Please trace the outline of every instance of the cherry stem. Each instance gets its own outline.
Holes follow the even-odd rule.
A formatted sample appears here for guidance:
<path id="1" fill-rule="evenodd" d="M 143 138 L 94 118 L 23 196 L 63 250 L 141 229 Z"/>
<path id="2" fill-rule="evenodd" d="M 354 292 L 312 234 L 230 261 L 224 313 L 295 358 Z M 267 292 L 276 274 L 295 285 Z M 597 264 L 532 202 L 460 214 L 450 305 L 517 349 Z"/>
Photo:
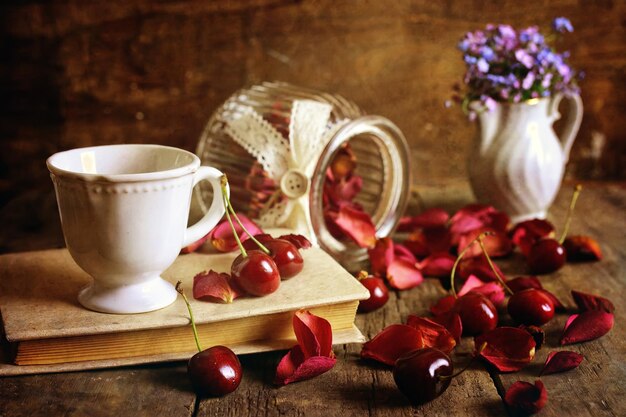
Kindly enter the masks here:
<path id="1" fill-rule="evenodd" d="M 234 210 L 231 204 L 230 200 L 227 196 L 226 189 L 226 184 L 228 183 L 226 175 L 223 175 L 221 180 L 222 192 L 224 199 L 226 208 L 226 212 L 227 216 L 229 211 L 235 219 L 244 232 L 255 242 L 260 249 L 268 255 L 270 255 L 269 249 L 256 239 L 244 226 Z M 242 247 L 239 240 L 235 229 L 233 228 L 234 233 L 238 243 L 240 244 L 240 247 Z M 229 220 L 231 225 L 232 227 L 232 221 Z"/>
<path id="2" fill-rule="evenodd" d="M 454 283 L 456 270 L 458 265 L 462 259 L 467 250 L 475 243 L 484 236 L 494 234 L 491 232 L 487 231 L 481 233 L 468 244 L 459 254 L 453 266 L 450 277 L 451 290 L 454 297 L 458 298 L 455 287 Z"/>
<path id="3" fill-rule="evenodd" d="M 242 244 L 240 239 L 232 221 L 228 208 L 226 208 L 225 212 L 227 220 L 230 226 L 237 244 L 241 253 L 244 258 L 248 257 L 247 251 L 245 249 Z M 225 191 L 225 187 L 222 187 L 222 189 L 224 205 L 227 206 L 228 199 L 227 199 Z"/>
<path id="4" fill-rule="evenodd" d="M 439 376 L 437 377 L 441 380 L 450 379 L 454 378 L 458 376 L 464 372 L 475 362 L 477 358 L 487 346 L 487 342 L 483 342 L 478 351 L 467 364 L 466 364 L 464 368 L 451 375 L 445 376 Z"/>
<path id="5" fill-rule="evenodd" d="M 509 294 L 509 295 L 513 295 L 514 293 L 508 286 L 505 281 L 500 275 L 494 265 L 484 245 L 482 236 L 478 236 L 478 242 L 487 261 L 491 269 L 498 280 L 503 287 Z"/>
<path id="6" fill-rule="evenodd" d="M 360 281 L 368 277 L 369 275 L 367 271 L 363 270 L 361 270 L 358 274 L 357 279 Z"/>
<path id="7" fill-rule="evenodd" d="M 571 199 L 567 214 L 566 221 L 563 232 L 559 240 L 559 244 L 563 244 L 564 241 L 568 234 L 572 216 L 577 200 L 582 189 L 582 184 L 577 184 L 574 188 L 574 192 Z"/>
<path id="8" fill-rule="evenodd" d="M 181 295 L 185 303 L 189 313 L 195 341 L 198 351 L 201 352 L 202 350 L 199 340 L 199 338 L 191 306 L 183 290 L 181 281 L 178 281 L 175 287 L 176 291 Z"/>

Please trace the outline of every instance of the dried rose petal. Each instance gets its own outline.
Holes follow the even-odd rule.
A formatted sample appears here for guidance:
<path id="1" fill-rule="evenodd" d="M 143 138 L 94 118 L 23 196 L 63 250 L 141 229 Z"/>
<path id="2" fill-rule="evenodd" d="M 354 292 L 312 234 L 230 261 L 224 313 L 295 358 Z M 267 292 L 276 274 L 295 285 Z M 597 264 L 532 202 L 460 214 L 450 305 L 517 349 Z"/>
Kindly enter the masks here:
<path id="1" fill-rule="evenodd" d="M 580 292 L 575 290 L 571 290 L 572 296 L 580 311 L 600 310 L 609 313 L 613 313 L 615 309 L 614 305 L 611 301 L 607 299 L 602 297 Z"/>
<path id="2" fill-rule="evenodd" d="M 322 374 L 333 368 L 336 362 L 335 357 L 315 356 L 305 358 L 303 353 L 299 345 L 295 345 L 281 360 L 278 365 L 274 382 L 277 385 L 286 385 L 293 382 L 296 382 L 312 378 Z"/>
<path id="3" fill-rule="evenodd" d="M 521 277 L 518 277 L 511 280 L 507 281 L 507 286 L 514 292 L 519 292 L 523 290 L 532 288 L 533 289 L 543 289 L 542 285 L 539 280 L 536 276 L 525 276 Z"/>
<path id="4" fill-rule="evenodd" d="M 491 268 L 484 256 L 474 258 L 464 259 L 458 264 L 458 273 L 460 278 L 467 279 L 470 275 L 474 275 L 484 281 L 498 281 L 498 279 Z M 506 279 L 505 275 L 498 266 L 494 262 L 494 266 L 500 277 Z"/>
<path id="5" fill-rule="evenodd" d="M 334 222 L 346 236 L 350 237 L 353 241 L 361 247 L 366 248 L 373 247 L 376 242 L 376 229 L 369 214 L 350 206 L 346 205 L 340 208 L 338 215 Z"/>
<path id="6" fill-rule="evenodd" d="M 565 239 L 563 243 L 567 256 L 567 260 L 570 262 L 597 261 L 602 259 L 603 257 L 601 249 L 597 241 L 589 236 L 570 236 Z"/>
<path id="7" fill-rule="evenodd" d="M 386 277 L 389 285 L 396 289 L 403 290 L 412 288 L 422 283 L 424 278 L 414 263 L 403 259 L 394 259 L 388 267 L 386 273 Z"/>
<path id="8" fill-rule="evenodd" d="M 409 236 L 403 243 L 413 254 L 415 256 L 418 258 L 424 258 L 430 254 L 430 249 L 429 249 L 425 235 L 422 229 L 418 229 L 410 234 Z"/>
<path id="9" fill-rule="evenodd" d="M 447 354 L 451 352 L 456 345 L 456 341 L 452 334 L 444 326 L 429 319 L 420 317 L 413 315 L 409 315 L 406 324 L 420 331 L 424 345 L 424 347 L 433 347 L 438 349 Z"/>
<path id="10" fill-rule="evenodd" d="M 387 237 L 377 240 L 374 247 L 368 250 L 372 273 L 381 276 L 385 276 L 387 272 L 387 268 L 394 259 L 394 242 L 389 238 Z"/>
<path id="11" fill-rule="evenodd" d="M 516 413 L 522 415 L 530 415 L 538 412 L 546 405 L 548 394 L 543 384 L 540 380 L 536 380 L 534 385 L 524 381 L 518 381 L 512 384 L 506 392 L 504 398 L 505 402 L 512 413 Z"/>
<path id="12" fill-rule="evenodd" d="M 293 244 L 297 249 L 307 249 L 312 247 L 311 243 L 305 236 L 298 234 L 288 234 L 284 235 L 280 235 L 277 239 L 281 239 L 286 240 Z"/>
<path id="13" fill-rule="evenodd" d="M 519 328 L 524 330 L 528 332 L 533 338 L 536 344 L 535 349 L 538 350 L 542 347 L 545 342 L 545 333 L 542 328 L 534 325 L 520 325 Z"/>
<path id="14" fill-rule="evenodd" d="M 409 249 L 408 249 L 403 245 L 398 243 L 394 243 L 394 256 L 398 259 L 403 259 L 410 263 L 415 264 L 417 261 L 415 257 L 411 252 Z"/>
<path id="15" fill-rule="evenodd" d="M 430 228 L 442 226 L 446 226 L 450 216 L 446 211 L 440 208 L 431 208 L 411 218 L 411 224 L 413 228 Z"/>
<path id="16" fill-rule="evenodd" d="M 555 231 L 554 226 L 546 220 L 540 219 L 532 219 L 517 224 L 513 229 L 510 234 L 512 242 L 519 247 L 521 252 L 527 257 L 531 248 L 536 241 L 542 238 L 554 237 Z"/>
<path id="17" fill-rule="evenodd" d="M 448 253 L 437 253 L 429 256 L 417 264 L 418 269 L 422 272 L 423 275 L 428 276 L 443 278 L 449 277 L 456 258 Z"/>
<path id="18" fill-rule="evenodd" d="M 476 337 L 474 340 L 477 347 L 486 342 L 486 347 L 479 353 L 485 360 L 493 365 L 501 372 L 514 372 L 518 371 L 530 363 L 535 354 L 535 341 L 529 333 L 522 329 L 511 327 L 498 327 L 490 331 Z"/>
<path id="19" fill-rule="evenodd" d="M 211 243 L 218 251 L 225 252 L 229 252 L 235 250 L 237 247 L 237 243 L 232 230 L 228 221 L 224 220 L 215 227 L 210 234 Z M 263 233 L 263 230 L 251 220 L 243 214 L 237 214 L 237 216 L 245 227 L 253 236 L 259 234 Z M 233 221 L 234 226 L 238 236 L 242 242 L 250 238 L 237 222 Z"/>
<path id="20" fill-rule="evenodd" d="M 458 243 L 460 236 L 472 231 L 483 228 L 489 228 L 503 233 L 507 230 L 510 220 L 506 213 L 498 211 L 493 207 L 479 204 L 471 204 L 464 207 L 454 214 L 450 220 L 450 229 L 453 239 L 453 243 Z"/>
<path id="21" fill-rule="evenodd" d="M 614 318 L 613 314 L 598 310 L 591 310 L 570 316 L 567 321 L 560 342 L 561 345 L 572 344 L 596 339 L 604 335 L 610 331 L 614 323 Z"/>
<path id="22" fill-rule="evenodd" d="M 442 252 L 449 252 L 452 245 L 451 240 L 451 235 L 448 229 L 444 226 L 434 227 L 414 230 L 404 242 L 403 242 L 407 247 L 416 257 L 421 258 L 428 256 L 430 254 Z"/>
<path id="23" fill-rule="evenodd" d="M 363 181 L 361 177 L 356 175 L 351 177 L 348 179 L 342 179 L 334 181 L 326 181 L 324 185 L 324 195 L 327 196 L 332 204 L 339 206 L 343 203 L 352 201 L 358 194 L 362 188 Z"/>
<path id="24" fill-rule="evenodd" d="M 491 228 L 480 228 L 471 231 L 464 234 L 460 235 L 458 243 L 458 249 L 460 253 L 465 247 L 474 242 L 473 246 L 466 251 L 465 256 L 470 257 L 474 257 L 481 256 L 483 253 L 480 245 L 475 243 L 475 239 L 483 232 L 490 232 L 493 233 L 484 237 L 483 242 L 485 249 L 490 256 L 495 258 L 505 256 L 511 253 L 512 249 L 511 241 L 505 233 Z"/>
<path id="25" fill-rule="evenodd" d="M 431 306 L 429 310 L 433 315 L 438 316 L 450 312 L 454 306 L 456 301 L 455 297 L 451 295 L 447 295 L 438 300 L 435 304 Z"/>
<path id="26" fill-rule="evenodd" d="M 333 160 L 330 165 L 330 169 L 331 173 L 334 178 L 342 178 L 352 174 L 356 167 L 356 158 L 353 152 L 349 146 L 342 146 L 337 152 L 333 158 Z"/>
<path id="27" fill-rule="evenodd" d="M 232 301 L 242 295 L 244 295 L 242 291 L 237 289 L 229 274 L 225 273 L 221 273 L 212 270 L 199 273 L 193 279 L 193 298 L 200 300 L 210 299 L 219 300 L 225 303 L 232 303 Z"/>
<path id="28" fill-rule="evenodd" d="M 432 318 L 432 322 L 433 321 L 445 327 L 450 333 L 459 345 L 462 334 L 462 323 L 461 318 L 458 313 L 450 312 L 446 312 L 448 313 L 441 314 Z"/>
<path id="29" fill-rule="evenodd" d="M 211 232 L 208 233 L 208 234 L 196 241 L 182 248 L 180 252 L 182 254 L 188 254 L 194 252 L 204 245 L 203 244 L 210 238 Z"/>
<path id="30" fill-rule="evenodd" d="M 393 366 L 399 357 L 414 350 L 424 348 L 424 343 L 421 332 L 411 326 L 400 324 L 394 324 L 385 328 L 373 338 L 364 344 L 361 353 L 361 357 L 375 360 L 391 366 Z"/>
<path id="31" fill-rule="evenodd" d="M 505 294 L 502 286 L 495 282 L 485 283 L 473 275 L 470 276 L 463 285 L 463 286 L 457 294 L 459 297 L 469 292 L 476 292 L 482 294 L 492 302 L 497 307 L 502 305 L 505 299 Z"/>
<path id="32" fill-rule="evenodd" d="M 549 353 L 540 375 L 545 375 L 567 371 L 578 367 L 584 358 L 581 354 L 571 351 L 555 351 Z"/>
<path id="33" fill-rule="evenodd" d="M 293 328 L 298 344 L 291 349 L 281 360 L 277 368 L 275 380 L 276 384 L 284 385 L 289 383 L 311 378 L 327 371 L 333 367 L 336 361 L 332 348 L 332 329 L 330 323 L 322 317 L 315 316 L 307 311 L 299 311 L 294 314 L 293 321 Z"/>

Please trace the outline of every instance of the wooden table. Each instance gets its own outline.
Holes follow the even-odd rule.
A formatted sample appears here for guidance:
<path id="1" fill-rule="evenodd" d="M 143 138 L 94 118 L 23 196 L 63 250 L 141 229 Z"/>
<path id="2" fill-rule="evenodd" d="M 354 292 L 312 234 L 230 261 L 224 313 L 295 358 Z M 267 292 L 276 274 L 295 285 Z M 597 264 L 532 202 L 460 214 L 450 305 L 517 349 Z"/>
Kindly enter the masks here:
<path id="1" fill-rule="evenodd" d="M 446 393 L 435 401 L 419 408 L 412 408 L 396 388 L 388 368 L 359 360 L 360 345 L 335 346 L 338 363 L 333 370 L 315 379 L 278 388 L 271 385 L 276 366 L 284 351 L 243 356 L 244 379 L 236 392 L 221 399 L 197 399 L 188 383 L 185 363 L 173 363 L 96 371 L 4 378 L 0 380 L 0 416 L 77 415 L 102 416 L 260 416 L 296 415 L 319 416 L 457 416 L 484 416 L 507 415 L 501 397 L 506 389 L 517 380 L 535 381 L 549 351 L 560 348 L 557 343 L 568 314 L 561 314 L 546 326 L 547 343 L 537 354 L 533 364 L 516 374 L 491 374 L 479 363 L 454 380 Z M 606 296 L 616 304 L 616 325 L 609 334 L 598 340 L 568 347 L 586 357 L 579 368 L 567 373 L 550 375 L 541 378 L 550 394 L 541 416 L 626 416 L 626 349 L 624 320 L 626 308 L 622 302 L 626 297 L 625 259 L 626 184 L 587 184 L 580 198 L 571 233 L 592 235 L 600 242 L 605 256 L 602 262 L 568 265 L 556 273 L 542 278 L 542 283 L 572 309 L 574 305 L 568 293 L 571 288 Z M 63 246 L 53 195 L 47 188 L 20 196 L 0 211 L 3 232 L 0 238 L 0 251 L 9 252 Z M 389 324 L 402 322 L 409 313 L 425 315 L 429 305 L 444 293 L 436 280 L 429 280 L 414 290 L 392 293 L 388 305 L 376 312 L 358 316 L 357 324 L 369 338 Z M 419 199 L 427 206 L 444 203 L 451 210 L 470 200 L 468 188 L 423 187 Z M 571 188 L 565 185 L 549 215 L 559 228 L 562 224 Z M 524 273 L 523 261 L 515 258 L 499 264 L 512 276 Z M 456 362 L 465 363 L 473 343 L 466 339 L 457 353 Z"/>

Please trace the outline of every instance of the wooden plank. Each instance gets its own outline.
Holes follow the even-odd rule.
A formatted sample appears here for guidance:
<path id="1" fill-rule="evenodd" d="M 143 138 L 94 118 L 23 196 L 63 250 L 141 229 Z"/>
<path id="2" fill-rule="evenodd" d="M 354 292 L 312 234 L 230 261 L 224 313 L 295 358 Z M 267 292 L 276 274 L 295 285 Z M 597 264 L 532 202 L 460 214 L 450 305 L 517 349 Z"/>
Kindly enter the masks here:
<path id="1" fill-rule="evenodd" d="M 541 416 L 620 416 L 626 414 L 626 402 L 624 398 L 626 375 L 626 364 L 622 358 L 626 357 L 626 331 L 622 323 L 626 310 L 623 301 L 626 296 L 626 254 L 624 228 L 626 221 L 626 188 L 620 185 L 602 186 L 591 184 L 584 188 L 577 206 L 570 234 L 587 234 L 598 240 L 606 257 L 599 263 L 568 264 L 556 273 L 540 277 L 542 284 L 566 305 L 568 312 L 557 316 L 545 326 L 546 344 L 538 352 L 532 364 L 518 373 L 494 375 L 494 379 L 501 392 L 517 380 L 524 380 L 533 383 L 537 378 L 542 380 L 548 392 L 548 402 Z M 597 340 L 574 345 L 560 346 L 559 341 L 567 317 L 577 311 L 570 294 L 571 289 L 607 297 L 616 303 L 615 326 L 609 334 Z M 585 358 L 578 369 L 563 373 L 538 377 L 548 353 L 555 350 L 571 350 L 582 354 Z M 572 188 L 564 185 L 559 194 L 556 205 L 550 210 L 550 217 L 560 234 Z M 506 265 L 505 272 L 512 277 L 523 273 L 525 266 L 520 258 Z"/>

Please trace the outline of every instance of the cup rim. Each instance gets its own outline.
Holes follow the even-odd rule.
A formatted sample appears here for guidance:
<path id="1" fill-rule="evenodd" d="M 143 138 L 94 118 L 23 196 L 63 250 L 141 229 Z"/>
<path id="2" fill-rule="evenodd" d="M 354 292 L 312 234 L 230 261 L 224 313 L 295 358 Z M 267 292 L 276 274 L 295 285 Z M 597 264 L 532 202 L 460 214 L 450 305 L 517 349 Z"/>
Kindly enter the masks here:
<path id="1" fill-rule="evenodd" d="M 162 145 L 152 144 L 113 144 L 87 147 L 75 148 L 64 151 L 58 152 L 50 156 L 46 161 L 47 168 L 52 174 L 58 177 L 74 179 L 95 182 L 135 182 L 176 178 L 193 173 L 200 167 L 200 159 L 193 153 L 180 148 Z M 140 173 L 122 174 L 97 174 L 73 171 L 64 169 L 55 164 L 57 159 L 65 154 L 89 151 L 107 148 L 125 148 L 161 149 L 165 149 L 187 155 L 191 157 L 191 162 L 185 166 L 160 171 Z"/>

